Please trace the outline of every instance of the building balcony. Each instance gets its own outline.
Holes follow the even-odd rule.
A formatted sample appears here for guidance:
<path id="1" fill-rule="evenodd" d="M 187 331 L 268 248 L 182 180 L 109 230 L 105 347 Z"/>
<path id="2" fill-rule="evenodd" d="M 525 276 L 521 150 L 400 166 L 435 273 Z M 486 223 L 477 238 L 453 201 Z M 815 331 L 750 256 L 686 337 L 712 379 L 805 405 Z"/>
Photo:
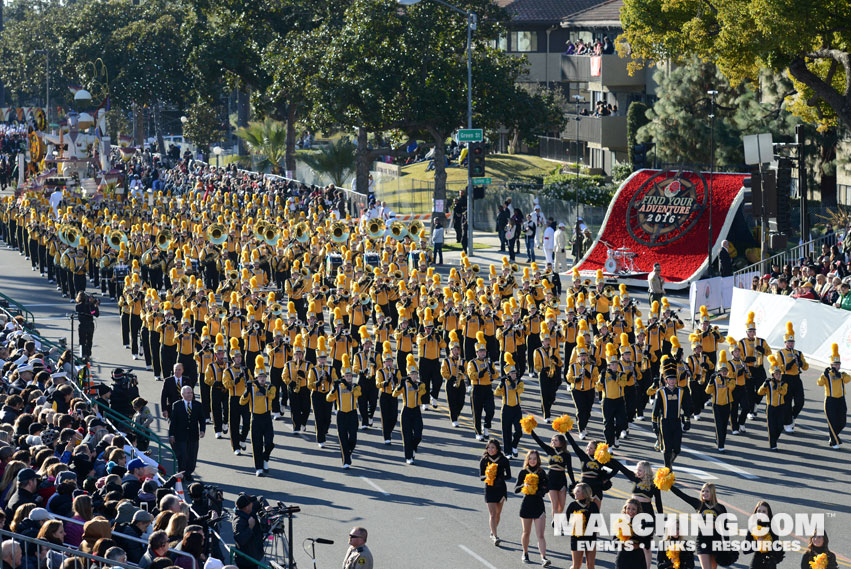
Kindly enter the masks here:
<path id="1" fill-rule="evenodd" d="M 640 70 L 630 77 L 626 67 L 630 61 L 615 54 L 597 56 L 578 55 L 561 55 L 561 80 L 573 82 L 587 82 L 592 90 L 607 90 L 618 91 L 643 88 L 645 84 L 645 70 Z"/>
<path id="2" fill-rule="evenodd" d="M 627 144 L 627 117 L 622 115 L 598 117 L 590 116 L 579 116 L 578 127 L 578 134 L 577 129 L 576 115 L 571 115 L 561 135 L 564 140 L 580 140 L 593 146 L 615 150 L 626 150 Z"/>

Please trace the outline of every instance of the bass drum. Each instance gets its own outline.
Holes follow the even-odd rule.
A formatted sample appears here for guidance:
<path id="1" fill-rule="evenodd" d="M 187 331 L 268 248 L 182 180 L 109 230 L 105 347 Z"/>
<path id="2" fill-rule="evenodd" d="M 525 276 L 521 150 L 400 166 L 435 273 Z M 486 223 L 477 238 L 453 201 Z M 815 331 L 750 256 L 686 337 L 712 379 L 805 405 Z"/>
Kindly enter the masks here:
<path id="1" fill-rule="evenodd" d="M 604 271 L 607 273 L 613 274 L 618 272 L 618 265 L 617 261 L 613 258 L 609 257 L 604 264 Z"/>

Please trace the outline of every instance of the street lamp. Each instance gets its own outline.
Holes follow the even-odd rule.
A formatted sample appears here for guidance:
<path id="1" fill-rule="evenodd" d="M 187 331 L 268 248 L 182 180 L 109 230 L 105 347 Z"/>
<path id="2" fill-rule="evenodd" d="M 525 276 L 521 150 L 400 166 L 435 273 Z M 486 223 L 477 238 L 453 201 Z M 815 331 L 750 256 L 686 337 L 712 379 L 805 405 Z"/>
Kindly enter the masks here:
<path id="1" fill-rule="evenodd" d="M 467 17 L 467 129 L 473 129 L 472 112 L 472 31 L 476 29 L 477 17 L 475 13 L 462 9 L 443 0 L 431 0 Z M 467 191 L 468 256 L 473 257 L 473 192 L 471 172 L 468 167 Z M 397 0 L 398 4 L 405 6 L 413 6 L 422 0 Z M 445 191 L 444 193 L 444 209 L 446 209 Z M 468 160 L 472 159 L 468 150 Z M 446 212 L 440 212 L 444 217 Z"/>
<path id="2" fill-rule="evenodd" d="M 48 125 L 48 131 L 50 122 L 49 119 L 50 108 L 49 101 L 49 51 L 46 49 L 39 50 L 35 50 L 34 53 L 39 54 L 44 54 L 46 62 L 45 65 L 45 80 L 46 84 L 45 99 L 45 105 L 46 121 Z"/>
<path id="3" fill-rule="evenodd" d="M 580 110 L 579 108 L 581 104 L 585 102 L 584 97 L 577 95 L 573 95 L 574 104 L 576 105 L 576 110 L 575 115 L 571 120 L 576 121 L 576 134 L 575 138 L 576 154 L 576 177 L 575 200 L 575 205 L 576 223 L 578 224 L 579 219 L 578 208 L 578 194 L 580 171 L 579 131 L 579 126 L 581 121 Z"/>
<path id="4" fill-rule="evenodd" d="M 708 248 L 708 277 L 712 277 L 713 272 L 712 257 L 713 235 L 712 204 L 712 196 L 715 162 L 715 150 L 714 133 L 716 97 L 718 94 L 718 90 L 708 90 L 707 93 L 711 98 L 711 110 L 709 117 L 711 121 L 710 134 L 710 164 L 709 183 L 707 204 L 709 217 Z"/>
<path id="5" fill-rule="evenodd" d="M 220 157 L 223 152 L 223 148 L 222 147 L 217 145 L 211 149 L 216 156 L 216 160 L 217 168 L 220 168 Z"/>

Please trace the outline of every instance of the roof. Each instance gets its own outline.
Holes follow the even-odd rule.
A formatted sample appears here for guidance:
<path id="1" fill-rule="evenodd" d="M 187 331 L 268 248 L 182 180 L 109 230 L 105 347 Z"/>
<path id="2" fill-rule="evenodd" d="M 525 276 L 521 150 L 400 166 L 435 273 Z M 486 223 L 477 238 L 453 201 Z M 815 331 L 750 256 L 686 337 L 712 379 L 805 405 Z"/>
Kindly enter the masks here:
<path id="1" fill-rule="evenodd" d="M 557 24 L 572 14 L 584 11 L 597 5 L 608 2 L 610 0 L 493 0 L 496 4 L 506 9 L 509 13 L 513 22 L 548 24 Z"/>
<path id="2" fill-rule="evenodd" d="M 601 2 L 595 2 L 595 4 L 579 11 L 570 14 L 562 20 L 562 25 L 568 24 L 573 25 L 620 26 L 620 11 L 623 6 L 623 0 L 604 0 Z"/>

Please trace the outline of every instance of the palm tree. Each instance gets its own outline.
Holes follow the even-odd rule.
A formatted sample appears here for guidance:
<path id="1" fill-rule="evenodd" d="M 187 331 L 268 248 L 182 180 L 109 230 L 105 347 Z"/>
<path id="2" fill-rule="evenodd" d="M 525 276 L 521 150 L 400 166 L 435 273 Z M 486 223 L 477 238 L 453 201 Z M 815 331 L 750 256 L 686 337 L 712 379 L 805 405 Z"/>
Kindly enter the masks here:
<path id="1" fill-rule="evenodd" d="M 235 134 L 242 139 L 256 160 L 255 165 L 258 171 L 262 172 L 268 169 L 274 174 L 282 174 L 286 151 L 286 127 L 284 123 L 267 118 L 262 122 L 250 122 L 248 126 L 237 130 Z"/>
<path id="2" fill-rule="evenodd" d="M 301 158 L 305 164 L 337 186 L 342 186 L 355 169 L 355 146 L 348 140 L 341 139 L 336 142 L 325 145 L 318 151 L 303 155 Z"/>

